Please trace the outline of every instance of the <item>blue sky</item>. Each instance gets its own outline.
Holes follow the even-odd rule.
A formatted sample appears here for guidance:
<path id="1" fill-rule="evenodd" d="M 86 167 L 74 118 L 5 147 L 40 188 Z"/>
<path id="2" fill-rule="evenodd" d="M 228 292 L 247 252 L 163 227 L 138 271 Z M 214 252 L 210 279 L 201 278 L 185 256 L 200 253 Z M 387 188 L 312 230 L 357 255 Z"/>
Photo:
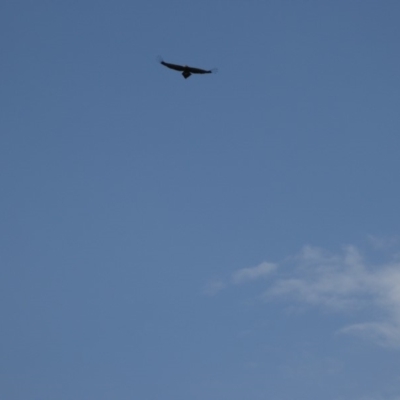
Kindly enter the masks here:
<path id="1" fill-rule="evenodd" d="M 1 83 L 0 154 L 0 318 L 0 398 L 9 400 L 218 399 L 400 400 L 400 138 L 400 23 L 399 1 L 124 1 L 3 1 L 0 6 Z M 157 55 L 169 62 L 220 70 L 217 74 L 185 78 L 158 64 Z"/>

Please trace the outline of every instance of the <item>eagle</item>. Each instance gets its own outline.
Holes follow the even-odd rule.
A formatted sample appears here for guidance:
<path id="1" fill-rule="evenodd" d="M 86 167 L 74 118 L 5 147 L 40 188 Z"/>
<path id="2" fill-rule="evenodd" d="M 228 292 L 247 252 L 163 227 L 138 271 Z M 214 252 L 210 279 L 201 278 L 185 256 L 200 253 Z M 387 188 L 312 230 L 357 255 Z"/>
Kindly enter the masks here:
<path id="1" fill-rule="evenodd" d="M 192 67 L 185 65 L 184 66 L 165 62 L 160 58 L 159 57 L 159 62 L 164 66 L 174 70 L 182 72 L 183 77 L 186 79 L 192 75 L 193 74 L 208 74 L 217 72 L 216 68 L 209 70 L 208 70 Z"/>

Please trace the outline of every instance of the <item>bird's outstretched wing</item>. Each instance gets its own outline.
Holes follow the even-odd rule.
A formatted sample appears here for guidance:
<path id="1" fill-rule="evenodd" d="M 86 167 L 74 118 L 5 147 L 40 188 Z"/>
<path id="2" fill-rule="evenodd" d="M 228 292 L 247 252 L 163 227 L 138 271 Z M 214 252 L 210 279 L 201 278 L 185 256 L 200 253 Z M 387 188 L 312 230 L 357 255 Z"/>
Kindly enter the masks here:
<path id="1" fill-rule="evenodd" d="M 206 70 L 198 68 L 188 66 L 187 69 L 190 73 L 197 74 L 205 74 L 212 73 L 212 71 L 210 70 Z"/>
<path id="2" fill-rule="evenodd" d="M 165 66 L 171 69 L 179 71 L 184 71 L 185 67 L 183 66 L 170 63 L 165 62 L 162 60 L 161 59 L 160 63 Z"/>
<path id="3" fill-rule="evenodd" d="M 208 74 L 217 72 L 217 70 L 216 69 L 208 70 L 192 67 L 186 65 L 184 66 L 170 63 L 164 62 L 162 58 L 159 55 L 158 60 L 158 61 L 164 66 L 174 70 L 182 72 L 183 77 L 186 79 L 193 74 Z"/>

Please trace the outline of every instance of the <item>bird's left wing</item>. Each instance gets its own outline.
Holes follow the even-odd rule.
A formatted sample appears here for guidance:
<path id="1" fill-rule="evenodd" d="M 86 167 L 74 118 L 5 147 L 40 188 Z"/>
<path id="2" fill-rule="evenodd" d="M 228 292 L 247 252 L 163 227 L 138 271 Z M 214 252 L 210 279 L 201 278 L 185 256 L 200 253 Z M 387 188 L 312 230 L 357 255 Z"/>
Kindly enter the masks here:
<path id="1" fill-rule="evenodd" d="M 160 63 L 165 66 L 171 69 L 179 71 L 183 71 L 184 69 L 184 67 L 180 65 L 173 64 L 164 62 L 165 61 L 161 61 Z"/>

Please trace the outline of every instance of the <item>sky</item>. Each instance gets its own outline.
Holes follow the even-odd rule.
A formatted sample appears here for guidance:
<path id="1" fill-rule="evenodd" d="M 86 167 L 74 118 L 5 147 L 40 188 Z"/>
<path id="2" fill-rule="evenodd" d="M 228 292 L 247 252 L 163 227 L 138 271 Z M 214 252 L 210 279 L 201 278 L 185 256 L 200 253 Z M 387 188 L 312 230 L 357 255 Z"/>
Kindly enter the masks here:
<path id="1" fill-rule="evenodd" d="M 400 2 L 371 0 L 304 1 L 274 0 L 228 0 L 182 1 L 141 0 L 1 1 L 0 6 L 1 85 L 0 94 L 0 400 L 106 400 L 110 399 L 275 400 L 400 400 L 400 112 Z M 218 73 L 187 78 L 157 63 L 158 56 L 171 63 L 218 69 Z"/>

